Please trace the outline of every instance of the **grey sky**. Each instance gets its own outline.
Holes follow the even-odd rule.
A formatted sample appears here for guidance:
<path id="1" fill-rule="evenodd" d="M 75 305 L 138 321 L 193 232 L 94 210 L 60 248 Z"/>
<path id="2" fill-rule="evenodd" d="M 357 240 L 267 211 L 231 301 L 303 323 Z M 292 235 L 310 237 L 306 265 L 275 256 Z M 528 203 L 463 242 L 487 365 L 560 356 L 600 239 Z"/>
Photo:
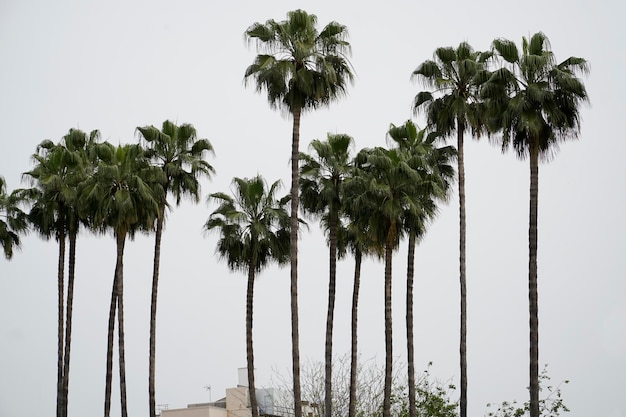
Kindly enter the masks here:
<path id="1" fill-rule="evenodd" d="M 321 26 L 333 19 L 349 27 L 356 81 L 344 100 L 302 118 L 301 149 L 328 132 L 352 134 L 357 147 L 384 145 L 389 123 L 400 124 L 411 117 L 411 100 L 421 88 L 410 81 L 410 73 L 439 46 L 456 46 L 462 40 L 483 51 L 496 36 L 516 40 L 542 30 L 549 37 L 557 59 L 580 55 L 590 62 L 591 74 L 586 83 L 592 106 L 583 107 L 581 140 L 563 145 L 555 160 L 540 167 L 539 240 L 540 364 L 548 363 L 553 382 L 570 379 L 563 392 L 572 417 L 594 416 L 625 417 L 626 407 L 622 401 L 626 368 L 626 230 L 621 213 L 626 213 L 623 117 L 626 88 L 623 78 L 624 7 L 613 1 L 602 6 L 580 1 L 532 1 L 512 3 L 484 0 L 442 3 L 400 1 L 359 3 L 321 1 L 217 2 L 195 1 L 5 1 L 0 2 L 0 122 L 0 171 L 11 189 L 18 187 L 37 144 L 45 139 L 59 140 L 70 128 L 97 129 L 113 144 L 135 142 L 134 127 L 171 120 L 190 123 L 215 146 L 216 177 L 203 183 L 203 193 L 228 190 L 232 176 L 264 175 L 269 182 L 281 178 L 288 190 L 291 121 L 269 108 L 264 97 L 243 86 L 243 74 L 256 52 L 244 44 L 242 33 L 252 22 L 285 18 L 286 12 L 299 7 L 317 15 Z M 528 164 L 484 142 L 467 141 L 466 153 L 467 204 L 469 412 L 474 416 L 484 415 L 486 403 L 527 398 L 528 318 L 527 293 Z M 231 272 L 214 256 L 216 236 L 204 236 L 201 227 L 212 209 L 203 202 L 195 207 L 187 202 L 169 214 L 163 242 L 157 341 L 157 402 L 174 408 L 209 399 L 204 387 L 211 384 L 213 400 L 237 382 L 237 368 L 245 366 L 244 321 L 245 275 Z M 55 406 L 57 244 L 30 235 L 12 261 L 0 260 L 0 410 L 1 417 L 51 415 Z M 418 370 L 433 360 L 433 375 L 458 382 L 458 203 L 455 195 L 431 228 L 416 253 L 415 347 Z M 111 236 L 81 236 L 78 245 L 70 394 L 70 416 L 93 416 L 103 411 L 107 316 L 116 248 Z M 153 237 L 140 236 L 127 246 L 125 261 L 126 352 L 129 411 L 133 416 L 147 416 L 148 325 Z M 273 367 L 288 373 L 290 360 L 289 269 L 270 268 L 258 277 L 255 308 L 255 346 L 258 384 L 269 385 Z M 327 288 L 327 249 L 314 221 L 309 232 L 302 233 L 300 257 L 301 352 L 303 360 L 322 360 Z M 384 358 L 382 263 L 367 260 L 364 269 L 359 340 L 363 358 Z M 337 355 L 349 352 L 349 317 L 353 261 L 339 262 L 335 349 Z M 394 257 L 394 345 L 397 357 L 404 359 L 404 288 L 405 249 Z M 118 394 L 114 388 L 113 415 L 119 415 Z"/>

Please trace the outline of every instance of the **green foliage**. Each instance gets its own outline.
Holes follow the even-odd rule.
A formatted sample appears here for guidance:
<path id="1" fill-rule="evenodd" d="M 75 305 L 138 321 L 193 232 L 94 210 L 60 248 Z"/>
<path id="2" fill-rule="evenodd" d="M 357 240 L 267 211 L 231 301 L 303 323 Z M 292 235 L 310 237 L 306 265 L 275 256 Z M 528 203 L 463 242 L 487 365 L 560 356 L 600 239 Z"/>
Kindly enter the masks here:
<path id="1" fill-rule="evenodd" d="M 531 149 L 535 147 L 541 157 L 548 158 L 558 149 L 558 144 L 564 140 L 577 138 L 580 130 L 580 104 L 589 100 L 584 84 L 578 75 L 586 75 L 589 71 L 588 63 L 582 58 L 571 57 L 558 64 L 550 48 L 549 39 L 539 31 L 529 39 L 522 38 L 522 53 L 520 54 L 514 42 L 504 39 L 495 39 L 492 44 L 495 56 L 502 64 L 482 87 L 480 94 L 486 105 L 489 129 L 500 136 L 503 151 L 512 146 L 520 158 L 528 157 Z"/>
<path id="2" fill-rule="evenodd" d="M 556 386 L 550 385 L 550 378 L 547 373 L 547 366 L 545 366 L 539 377 L 540 387 L 540 391 L 547 391 L 547 395 L 539 401 L 540 417 L 556 417 L 560 416 L 562 412 L 570 412 L 569 408 L 565 405 L 561 391 L 562 384 L 568 384 L 569 380 L 564 380 Z M 530 402 L 527 401 L 520 405 L 514 399 L 512 402 L 504 401 L 498 405 L 496 410 L 489 410 L 486 415 L 488 417 L 521 417 L 530 415 Z M 488 409 L 492 407 L 492 404 L 487 404 Z"/>
<path id="3" fill-rule="evenodd" d="M 19 207 L 22 201 L 19 191 L 14 191 L 7 195 L 6 184 L 4 178 L 0 176 L 0 243 L 6 259 L 11 259 L 14 252 L 14 248 L 19 248 L 21 244 L 20 233 L 26 231 L 28 226 L 26 215 Z"/>
<path id="4" fill-rule="evenodd" d="M 295 110 L 305 110 L 327 105 L 344 94 L 348 83 L 353 79 L 351 67 L 347 57 L 350 53 L 350 45 L 347 39 L 347 28 L 336 22 L 331 22 L 318 32 L 317 27 L 317 17 L 302 10 L 288 12 L 286 20 L 278 22 L 271 19 L 263 23 L 255 23 L 246 30 L 245 37 L 249 42 L 255 41 L 259 52 L 254 61 L 245 71 L 245 82 L 251 77 L 255 80 L 257 92 L 266 91 L 268 100 L 271 106 L 283 109 L 292 114 Z"/>
<path id="5" fill-rule="evenodd" d="M 165 175 L 165 181 L 164 188 L 165 194 L 172 193 L 175 198 L 176 204 L 179 205 L 182 197 L 187 195 L 195 202 L 199 202 L 200 188 L 198 178 L 202 176 L 210 177 L 214 172 L 214 168 L 204 159 L 205 154 L 213 154 L 213 147 L 207 139 L 198 139 L 196 130 L 193 125 L 185 123 L 179 126 L 167 119 L 163 122 L 161 130 L 153 126 L 137 127 L 137 131 L 145 143 L 145 155 L 153 164 L 161 169 Z"/>
<path id="6" fill-rule="evenodd" d="M 233 178 L 233 196 L 220 192 L 211 194 L 207 199 L 219 203 L 218 208 L 212 212 L 204 227 L 206 231 L 217 231 L 220 235 L 217 247 L 217 253 L 225 260 L 231 269 L 246 270 L 251 267 L 255 272 L 260 271 L 272 261 L 282 264 L 288 262 L 289 248 L 289 215 L 285 207 L 290 199 L 289 195 L 277 199 L 276 194 L 281 184 L 278 180 L 268 187 L 264 179 L 260 175 L 250 179 L 246 178 Z"/>
<path id="7" fill-rule="evenodd" d="M 436 49 L 433 55 L 433 59 L 423 62 L 413 71 L 412 78 L 432 90 L 418 92 L 414 99 L 413 106 L 415 112 L 422 112 L 426 114 L 429 125 L 442 135 L 447 136 L 458 130 L 464 131 L 469 128 L 476 137 L 483 131 L 483 113 L 479 96 L 480 86 L 490 77 L 485 64 L 493 56 L 491 52 L 476 52 L 467 42 L 462 42 L 457 48 L 447 47 L 441 47 Z"/>
<path id="8" fill-rule="evenodd" d="M 105 142 L 96 146 L 96 152 L 98 159 L 98 164 L 94 174 L 84 182 L 81 194 L 81 207 L 84 215 L 90 219 L 90 223 L 94 229 L 102 231 L 113 229 L 115 236 L 125 236 L 129 234 L 132 238 L 137 230 L 153 230 L 155 220 L 159 214 L 158 202 L 162 201 L 164 193 L 163 186 L 165 180 L 163 171 L 151 165 L 140 145 L 115 145 Z"/>
<path id="9" fill-rule="evenodd" d="M 457 404 L 450 398 L 456 386 L 450 384 L 446 384 L 438 380 L 431 377 L 430 372 L 431 363 L 423 373 L 417 377 L 415 389 L 416 397 L 416 416 L 421 417 L 457 417 Z M 392 392 L 392 417 L 407 417 L 409 413 L 408 387 L 404 386 L 395 386 Z M 382 416 L 382 411 L 373 416 Z"/>

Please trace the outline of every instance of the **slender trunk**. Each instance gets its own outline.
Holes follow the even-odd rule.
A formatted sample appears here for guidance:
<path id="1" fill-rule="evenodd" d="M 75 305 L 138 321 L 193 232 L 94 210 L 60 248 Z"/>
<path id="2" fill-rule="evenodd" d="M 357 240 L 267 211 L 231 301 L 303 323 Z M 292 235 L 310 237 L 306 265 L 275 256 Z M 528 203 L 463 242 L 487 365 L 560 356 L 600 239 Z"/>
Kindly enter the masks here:
<path id="1" fill-rule="evenodd" d="M 254 261 L 250 261 L 249 265 L 246 302 L 246 339 L 247 361 L 247 367 L 249 394 L 252 417 L 259 417 L 259 413 L 256 394 L 254 371 L 253 332 L 253 311 L 254 289 L 255 269 L 256 267 Z"/>
<path id="2" fill-rule="evenodd" d="M 337 232 L 338 222 L 336 210 L 331 207 L 329 223 L 330 244 L 329 247 L 329 276 L 328 299 L 328 305 L 326 329 L 325 358 L 325 400 L 324 409 L 326 417 L 331 417 L 332 413 L 332 347 L 334 315 L 336 284 L 336 269 L 337 247 Z"/>
<path id="3" fill-rule="evenodd" d="M 124 328 L 123 299 L 123 258 L 125 239 L 125 234 L 121 234 L 117 238 L 118 251 L 117 260 L 119 266 L 117 269 L 118 276 L 117 283 L 117 298 L 118 320 L 118 347 L 119 361 L 120 391 L 121 413 L 121 417 L 127 417 L 126 377 L 125 370 Z"/>
<path id="4" fill-rule="evenodd" d="M 459 234 L 460 232 L 459 245 L 460 293 L 460 342 L 459 346 L 460 356 L 460 417 L 467 417 L 467 305 L 466 282 L 466 225 L 465 202 L 465 180 L 463 143 L 464 125 L 462 121 L 457 120 L 457 146 L 459 206 Z"/>
<path id="5" fill-rule="evenodd" d="M 413 329 L 414 325 L 413 320 L 413 292 L 414 270 L 414 258 L 416 242 L 416 236 L 414 231 L 410 231 L 409 235 L 407 265 L 406 309 L 406 321 L 407 343 L 407 359 L 408 381 L 409 409 L 409 417 L 416 417 L 416 405 L 415 382 L 414 345 L 413 343 L 414 339 Z"/>
<path id="6" fill-rule="evenodd" d="M 65 326 L 65 346 L 63 370 L 63 393 L 62 416 L 67 417 L 68 411 L 69 385 L 69 380 L 71 340 L 72 325 L 73 305 L 73 299 L 75 272 L 76 234 L 76 230 L 70 230 L 69 237 L 69 254 L 68 277 L 67 300 Z"/>
<path id="7" fill-rule="evenodd" d="M 107 346 L 106 376 L 105 389 L 104 417 L 110 417 L 112 383 L 113 363 L 114 334 L 115 324 L 115 316 L 117 305 L 117 284 L 118 280 L 119 258 L 116 262 L 114 277 L 112 289 L 108 323 Z"/>
<path id="8" fill-rule="evenodd" d="M 59 249 L 58 268 L 58 321 L 57 334 L 58 338 L 57 353 L 57 417 L 63 417 L 62 411 L 63 407 L 63 377 L 64 373 L 63 364 L 64 332 L 64 275 L 65 253 L 65 224 L 61 212 L 57 224 Z"/>
<path id="9" fill-rule="evenodd" d="M 357 382 L 358 360 L 358 341 L 357 337 L 358 321 L 358 305 L 360 286 L 360 279 L 362 254 L 360 250 L 356 249 L 355 252 L 355 266 L 353 290 L 352 303 L 351 328 L 351 357 L 350 380 L 349 407 L 349 413 L 348 417 L 356 417 L 356 394 Z"/>
<path id="10" fill-rule="evenodd" d="M 393 246 L 395 238 L 395 234 L 396 226 L 395 221 L 392 221 L 388 233 L 385 248 L 385 261 L 384 300 L 385 322 L 385 372 L 384 389 L 383 412 L 383 417 L 391 417 L 391 402 L 392 380 L 393 353 L 392 334 L 392 264 Z"/>
<path id="11" fill-rule="evenodd" d="M 538 222 L 538 144 L 535 140 L 531 145 L 530 154 L 530 203 L 529 226 L 529 294 L 530 354 L 530 417 L 539 417 L 539 345 L 538 322 L 537 258 L 538 236 L 537 230 Z"/>
<path id="12" fill-rule="evenodd" d="M 298 273 L 297 269 L 298 265 L 298 224 L 299 182 L 298 178 L 299 162 L 299 136 L 301 108 L 294 108 L 293 114 L 292 150 L 291 159 L 291 177 L 292 181 L 291 188 L 290 256 L 291 266 L 291 298 L 292 352 L 293 389 L 294 401 L 294 417 L 302 417 L 302 401 L 301 396 L 300 373 L 299 332 L 298 307 Z"/>
<path id="13" fill-rule="evenodd" d="M 153 270 L 153 276 L 151 298 L 150 327 L 149 346 L 149 417 L 156 417 L 155 382 L 155 365 L 156 343 L 156 321 L 157 303 L 158 285 L 160 261 L 161 242 L 164 217 L 165 205 L 163 204 L 159 209 L 159 217 L 157 220 L 154 255 Z"/>

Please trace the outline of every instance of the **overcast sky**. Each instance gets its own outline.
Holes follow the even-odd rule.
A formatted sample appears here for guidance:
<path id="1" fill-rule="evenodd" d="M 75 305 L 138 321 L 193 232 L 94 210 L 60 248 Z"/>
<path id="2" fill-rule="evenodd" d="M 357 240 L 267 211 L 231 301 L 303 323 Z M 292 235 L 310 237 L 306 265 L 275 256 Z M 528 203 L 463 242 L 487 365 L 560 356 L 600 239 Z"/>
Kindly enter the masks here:
<path id="1" fill-rule="evenodd" d="M 169 214 L 163 239 L 157 334 L 157 403 L 175 408 L 210 399 L 204 387 L 210 384 L 213 401 L 237 383 L 237 368 L 245 366 L 245 274 L 229 272 L 214 254 L 217 236 L 203 234 L 202 227 L 212 209 L 204 199 L 209 192 L 228 191 L 232 178 L 262 174 L 270 182 L 281 178 L 288 192 L 291 120 L 270 109 L 264 96 L 243 85 L 243 74 L 256 52 L 243 41 L 243 32 L 252 22 L 286 18 L 286 12 L 300 7 L 317 15 L 320 26 L 335 20 L 349 27 L 356 80 L 347 97 L 330 107 L 302 117 L 301 149 L 329 132 L 353 135 L 357 149 L 384 144 L 389 123 L 400 124 L 412 117 L 411 100 L 421 88 L 410 81 L 411 72 L 440 46 L 455 46 L 466 40 L 478 50 L 486 50 L 496 36 L 517 41 L 538 31 L 546 32 L 558 61 L 573 55 L 588 59 L 592 71 L 586 82 L 592 105 L 583 107 L 581 140 L 563 145 L 552 162 L 540 166 L 539 231 L 540 364 L 548 364 L 553 383 L 569 379 L 562 392 L 573 417 L 625 417 L 624 378 L 626 371 L 626 225 L 624 107 L 624 7 L 617 2 L 549 1 L 506 2 L 489 0 L 438 2 L 395 1 L 379 2 L 295 1 L 32 1 L 0 1 L 0 172 L 12 190 L 23 185 L 20 174 L 32 167 L 30 157 L 43 139 L 59 140 L 70 128 L 99 129 L 103 138 L 115 144 L 136 142 L 135 127 L 171 120 L 195 125 L 200 137 L 210 139 L 217 155 L 210 160 L 217 172 L 211 181 L 203 181 L 203 201 L 198 206 L 186 202 Z M 528 370 L 527 232 L 528 228 L 528 164 L 488 143 L 468 140 L 466 145 L 469 408 L 471 416 L 484 416 L 486 403 L 527 398 Z M 56 391 L 56 243 L 30 235 L 10 262 L 0 258 L 0 417 L 53 415 Z M 458 201 L 455 194 L 441 212 L 416 251 L 415 348 L 417 370 L 433 360 L 432 375 L 458 384 Z M 95 238 L 85 233 L 78 240 L 69 412 L 71 416 L 97 416 L 103 412 L 108 307 L 115 260 L 115 243 L 110 235 Z M 148 416 L 148 331 L 153 237 L 140 236 L 126 246 L 125 265 L 126 355 L 129 411 L 134 417 Z M 255 348 L 258 386 L 269 386 L 273 368 L 287 374 L 291 363 L 289 287 L 289 269 L 270 268 L 257 277 L 255 313 Z M 327 249 L 315 222 L 302 234 L 300 248 L 300 329 L 302 361 L 323 361 L 327 287 Z M 359 337 L 362 357 L 384 361 L 383 264 L 369 259 L 364 263 Z M 334 347 L 338 356 L 349 352 L 350 304 L 353 260 L 339 262 Z M 399 360 L 404 360 L 404 282 L 406 250 L 401 248 L 394 259 L 394 350 Z M 119 416 L 119 389 L 114 389 L 112 413 Z"/>

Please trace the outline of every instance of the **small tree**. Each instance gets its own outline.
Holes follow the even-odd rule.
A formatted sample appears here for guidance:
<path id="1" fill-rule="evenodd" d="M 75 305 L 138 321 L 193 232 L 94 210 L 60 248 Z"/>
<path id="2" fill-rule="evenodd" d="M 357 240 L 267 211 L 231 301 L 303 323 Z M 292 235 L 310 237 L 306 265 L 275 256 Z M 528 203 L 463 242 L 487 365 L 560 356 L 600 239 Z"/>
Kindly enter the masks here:
<path id="1" fill-rule="evenodd" d="M 416 379 L 416 414 L 421 417 L 456 417 L 457 403 L 451 400 L 455 387 L 433 377 L 430 372 L 431 363 Z M 358 363 L 356 414 L 361 417 L 382 417 L 384 392 L 385 366 L 379 365 L 373 359 Z M 347 415 L 349 404 L 350 379 L 349 379 L 351 359 L 350 354 L 339 357 L 335 357 L 332 376 L 333 380 L 333 400 L 332 417 L 343 417 Z M 323 402 L 325 395 L 325 366 L 323 362 L 306 362 L 302 369 L 302 394 L 304 399 L 314 406 Z M 391 416 L 396 417 L 408 417 L 408 390 L 405 384 L 405 365 L 401 363 L 395 363 L 392 379 L 391 408 Z M 278 405 L 277 409 L 281 409 L 281 405 L 288 405 L 291 401 L 290 379 L 283 376 L 276 370 L 274 376 L 278 390 L 282 395 L 276 401 Z"/>
<path id="2" fill-rule="evenodd" d="M 541 417 L 556 417 L 560 416 L 561 412 L 570 412 L 569 408 L 564 403 L 561 391 L 561 385 L 570 383 L 567 379 L 554 386 L 550 385 L 550 378 L 547 373 L 547 364 L 542 371 L 539 378 L 540 382 L 539 387 L 539 392 L 543 391 L 543 385 L 547 385 L 545 388 L 548 394 L 544 398 L 539 400 L 539 411 Z M 512 402 L 504 401 L 498 405 L 496 411 L 488 410 L 486 416 L 489 417 L 521 417 L 530 415 L 530 401 L 527 401 L 520 405 L 514 400 Z M 487 404 L 488 409 L 492 407 L 492 404 Z"/>

